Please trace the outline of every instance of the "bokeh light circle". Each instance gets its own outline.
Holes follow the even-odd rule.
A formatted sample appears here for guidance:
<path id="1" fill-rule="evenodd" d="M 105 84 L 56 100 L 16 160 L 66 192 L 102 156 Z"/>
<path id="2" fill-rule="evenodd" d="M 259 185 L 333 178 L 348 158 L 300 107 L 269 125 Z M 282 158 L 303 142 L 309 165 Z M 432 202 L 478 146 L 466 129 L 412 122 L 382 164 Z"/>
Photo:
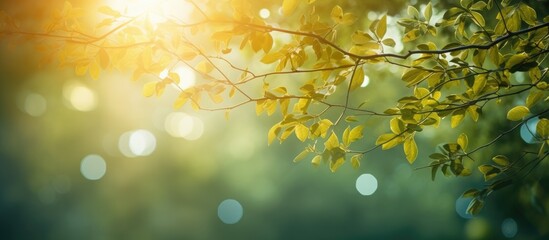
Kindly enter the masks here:
<path id="1" fill-rule="evenodd" d="M 47 102 L 45 98 L 41 95 L 36 93 L 30 93 L 25 96 L 21 109 L 29 115 L 34 117 L 38 117 L 43 115 L 46 112 L 47 108 Z"/>
<path id="2" fill-rule="evenodd" d="M 378 184 L 377 179 L 371 174 L 362 174 L 357 178 L 356 183 L 356 188 L 358 192 L 362 195 L 367 196 L 372 195 L 377 190 Z"/>
<path id="3" fill-rule="evenodd" d="M 94 154 L 90 154 L 92 155 L 88 155 L 82 159 L 80 167 L 81 174 L 87 179 L 90 180 L 99 180 L 105 175 L 107 166 L 105 161 L 101 156 Z"/>
<path id="4" fill-rule="evenodd" d="M 233 199 L 226 199 L 219 204 L 218 209 L 218 216 L 221 221 L 226 224 L 234 224 L 240 221 L 243 215 L 243 208 L 241 204 L 237 201 Z"/>
<path id="5" fill-rule="evenodd" d="M 535 117 L 535 118 L 530 119 L 523 124 L 522 125 L 520 129 L 520 135 L 523 140 L 524 141 L 529 144 L 534 144 L 538 142 L 537 138 L 536 140 L 537 135 L 536 128 L 539 121 L 539 118 Z"/>
<path id="6" fill-rule="evenodd" d="M 518 226 L 516 221 L 512 218 L 506 218 L 502 223 L 501 228 L 502 234 L 507 238 L 512 238 L 516 236 L 518 232 Z"/>

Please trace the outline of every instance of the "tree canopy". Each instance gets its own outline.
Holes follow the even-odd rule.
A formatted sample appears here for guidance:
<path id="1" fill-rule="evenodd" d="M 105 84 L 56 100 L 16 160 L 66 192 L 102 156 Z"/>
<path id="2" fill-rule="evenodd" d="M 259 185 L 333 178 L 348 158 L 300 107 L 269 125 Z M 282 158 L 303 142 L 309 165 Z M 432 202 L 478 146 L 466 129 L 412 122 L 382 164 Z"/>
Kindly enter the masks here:
<path id="1" fill-rule="evenodd" d="M 255 114 L 268 116 L 274 122 L 266 137 L 266 143 L 282 142 L 295 137 L 303 144 L 303 151 L 294 158 L 295 162 L 306 160 L 317 166 L 327 166 L 333 173 L 345 164 L 358 169 L 363 161 L 377 162 L 367 155 L 377 149 L 387 150 L 397 147 L 401 148 L 407 162 L 429 170 L 433 182 L 439 175 L 467 177 L 476 171 L 484 176 L 486 188 L 466 190 L 462 196 L 473 198 L 467 212 L 478 214 L 491 193 L 512 184 L 527 185 L 547 175 L 542 169 L 549 154 L 548 86 L 549 16 L 543 2 L 530 4 L 523 1 L 484 1 L 462 0 L 450 6 L 435 1 L 408 7 L 402 11 L 387 8 L 376 12 L 359 12 L 352 2 L 303 1 L 293 0 L 269 1 L 264 7 L 245 0 L 226 1 L 182 1 L 177 8 L 168 4 L 138 5 L 121 8 L 109 5 L 97 6 L 97 11 L 87 12 L 67 2 L 50 16 L 40 20 L 43 26 L 31 25 L 4 12 L 0 13 L 0 36 L 15 45 L 28 41 L 38 50 L 44 64 L 55 64 L 63 68 L 72 68 L 77 76 L 87 75 L 99 81 L 105 72 L 132 72 L 131 80 L 143 83 L 142 94 L 146 97 L 161 97 L 168 88 L 178 90 L 178 96 L 172 100 L 174 109 L 190 108 L 199 111 L 223 111 L 229 120 L 232 111 L 245 105 L 255 105 Z M 422 135 L 431 130 L 451 128 L 448 138 L 440 141 L 434 146 L 418 145 Z M 506 118 L 504 127 L 486 138 L 478 128 L 485 122 L 489 123 Z M 530 139 L 526 148 L 501 149 L 501 141 L 520 142 L 521 137 Z M 196 83 L 189 82 L 179 68 L 189 69 L 200 77 Z M 369 98 L 372 91 L 387 93 L 383 100 Z M 384 82 L 374 88 L 363 87 L 377 82 Z M 426 152 L 427 159 L 417 159 L 421 152 Z M 533 4 L 540 4 L 538 12 Z"/>

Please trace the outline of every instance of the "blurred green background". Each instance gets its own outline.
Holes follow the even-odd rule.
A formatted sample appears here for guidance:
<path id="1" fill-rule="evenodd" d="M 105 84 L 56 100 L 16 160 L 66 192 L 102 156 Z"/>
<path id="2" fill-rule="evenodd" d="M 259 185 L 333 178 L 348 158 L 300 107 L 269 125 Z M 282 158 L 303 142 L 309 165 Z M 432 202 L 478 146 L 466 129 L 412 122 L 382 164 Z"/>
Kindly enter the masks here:
<path id="1" fill-rule="evenodd" d="M 231 112 L 229 120 L 224 120 L 224 112 L 194 112 L 188 109 L 174 111 L 171 107 L 177 91 L 168 91 L 162 98 L 144 98 L 141 94 L 142 82 L 132 82 L 127 73 L 111 72 L 94 81 L 87 77 L 75 77 L 72 71 L 49 65 L 39 67 L 39 58 L 28 45 L 12 46 L 4 38 L 0 41 L 0 239 L 502 239 L 509 236 L 518 239 L 542 239 L 538 225 L 547 221 L 547 213 L 531 215 L 520 202 L 519 187 L 510 187 L 491 196 L 481 214 L 474 217 L 464 214 L 469 201 L 458 198 L 465 189 L 483 186 L 482 176 L 477 172 L 468 178 L 448 178 L 440 176 L 433 183 L 429 170 L 413 170 L 429 163 L 427 157 L 439 142 L 454 140 L 459 133 L 444 126 L 419 135 L 420 158 L 413 166 L 408 164 L 401 150 L 375 151 L 366 155 L 359 170 L 353 170 L 347 162 L 337 173 L 331 173 L 325 164 L 316 169 L 305 160 L 296 164 L 291 161 L 305 146 L 293 137 L 284 143 L 267 146 L 266 133 L 276 119 L 255 115 L 254 105 L 248 105 Z M 393 101 L 407 89 L 393 89 L 401 74 L 383 66 L 372 66 L 368 68 L 371 83 L 362 89 L 371 103 Z M 486 117 L 486 122 L 477 126 L 468 121 L 460 130 L 477 132 L 477 136 L 470 144 L 479 145 L 507 128 L 503 110 L 495 109 L 494 115 Z M 409 3 L 402 1 L 389 1 L 377 6 L 373 1 L 347 1 L 349 5 L 366 9 L 397 12 Z M 389 129 L 378 120 L 366 120 L 364 146 L 371 146 L 376 136 Z M 37 8 L 34 1 L 23 1 L 19 4 L 2 1 L 2 6 L 16 13 L 28 3 Z M 518 132 L 513 138 L 506 139 L 497 147 L 513 149 L 526 144 L 517 141 Z M 371 174 L 378 182 L 356 182 L 362 174 Z M 356 188 L 363 183 L 374 192 L 370 195 L 362 195 Z"/>

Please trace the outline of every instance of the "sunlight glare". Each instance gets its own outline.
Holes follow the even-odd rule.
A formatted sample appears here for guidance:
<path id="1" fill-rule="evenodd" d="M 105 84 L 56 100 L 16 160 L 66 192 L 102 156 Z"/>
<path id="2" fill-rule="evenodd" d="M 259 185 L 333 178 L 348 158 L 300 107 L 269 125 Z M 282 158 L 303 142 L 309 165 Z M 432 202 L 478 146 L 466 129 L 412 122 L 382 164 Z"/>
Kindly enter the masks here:
<path id="1" fill-rule="evenodd" d="M 364 75 L 364 79 L 362 85 L 361 83 L 361 87 L 365 87 L 369 85 L 370 81 L 369 77 L 366 75 Z"/>
<path id="2" fill-rule="evenodd" d="M 107 5 L 121 12 L 122 14 L 130 16 L 136 16 L 145 13 L 153 25 L 165 22 L 170 18 L 178 19 L 184 21 L 188 21 L 193 10 L 192 4 L 186 1 L 174 0 L 107 0 Z"/>
<path id="3" fill-rule="evenodd" d="M 183 63 L 179 63 L 174 66 L 174 67 L 170 69 L 168 68 L 164 70 L 159 74 L 159 78 L 164 79 L 168 77 L 170 72 L 177 73 L 175 74 L 179 75 L 180 81 L 178 85 L 178 89 L 184 90 L 189 88 L 195 85 L 196 80 L 196 76 L 194 71 Z"/>
<path id="4" fill-rule="evenodd" d="M 268 9 L 264 8 L 262 8 L 259 12 L 260 17 L 264 19 L 266 19 L 270 17 L 270 11 Z"/>
<path id="5" fill-rule="evenodd" d="M 84 111 L 82 112 L 90 111 L 96 108 L 97 104 L 97 98 L 95 93 L 89 88 L 82 84 L 74 81 L 66 83 L 63 87 L 63 95 L 66 101 L 67 105 L 79 111 Z"/>
<path id="6" fill-rule="evenodd" d="M 150 132 L 146 130 L 141 129 L 135 131 L 130 134 L 129 139 L 129 147 L 132 153 L 137 156 L 147 156 L 149 155 L 155 150 L 156 146 L 156 139 L 154 135 Z"/>
<path id="7" fill-rule="evenodd" d="M 169 114 L 166 118 L 165 123 L 165 129 L 170 135 L 174 137 L 183 138 L 189 140 L 195 140 L 199 139 L 202 135 L 204 130 L 204 125 L 201 119 L 186 114 L 181 112 L 174 112 Z"/>

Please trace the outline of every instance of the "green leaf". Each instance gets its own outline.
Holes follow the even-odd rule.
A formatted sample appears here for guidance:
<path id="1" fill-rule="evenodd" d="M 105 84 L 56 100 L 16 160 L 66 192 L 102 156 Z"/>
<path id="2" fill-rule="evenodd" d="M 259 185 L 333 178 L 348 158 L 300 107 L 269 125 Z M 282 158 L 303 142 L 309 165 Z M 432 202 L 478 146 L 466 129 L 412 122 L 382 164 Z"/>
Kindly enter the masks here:
<path id="1" fill-rule="evenodd" d="M 324 144 L 324 145 L 327 150 L 332 150 L 336 148 L 339 148 L 339 142 L 338 138 L 335 133 L 332 132 L 332 133 L 328 139 Z"/>
<path id="2" fill-rule="evenodd" d="M 537 134 L 542 138 L 545 139 L 549 138 L 549 120 L 545 118 L 541 118 L 537 124 L 536 129 Z"/>
<path id="3" fill-rule="evenodd" d="M 468 190 L 467 190 L 460 196 L 464 198 L 476 197 L 478 195 L 479 191 L 480 190 L 474 189 L 470 189 Z"/>
<path id="4" fill-rule="evenodd" d="M 389 38 L 385 39 L 381 42 L 385 45 L 391 47 L 395 47 L 396 43 L 392 38 Z"/>
<path id="5" fill-rule="evenodd" d="M 301 1 L 297 0 L 283 0 L 282 7 L 282 11 L 285 16 L 288 16 L 292 14 L 296 8 L 298 4 Z"/>
<path id="6" fill-rule="evenodd" d="M 364 72 L 363 68 L 359 66 L 356 70 L 351 81 L 350 90 L 352 91 L 355 89 L 359 88 L 362 84 L 364 80 Z"/>
<path id="7" fill-rule="evenodd" d="M 358 169 L 360 166 L 360 161 L 363 155 L 361 154 L 356 154 L 351 157 L 351 162 L 352 166 L 354 169 Z"/>
<path id="8" fill-rule="evenodd" d="M 302 124 L 297 124 L 295 127 L 295 134 L 298 139 L 302 142 L 303 142 L 308 138 L 309 134 L 309 128 Z"/>
<path id="9" fill-rule="evenodd" d="M 486 26 L 485 25 L 485 20 L 481 13 L 475 11 L 471 11 L 472 16 L 476 24 L 482 27 Z"/>
<path id="10" fill-rule="evenodd" d="M 416 8 L 412 6 L 408 6 L 407 13 L 415 19 L 419 19 L 419 12 Z"/>
<path id="11" fill-rule="evenodd" d="M 478 167 L 479 171 L 484 174 L 485 181 L 488 181 L 492 179 L 498 175 L 501 171 L 500 169 L 492 165 L 482 165 Z"/>
<path id="12" fill-rule="evenodd" d="M 503 155 L 498 155 L 494 157 L 493 156 L 492 161 L 493 161 L 497 164 L 501 166 L 505 166 L 504 167 L 509 165 L 509 161 L 507 157 Z"/>
<path id="13" fill-rule="evenodd" d="M 522 63 L 523 62 L 528 58 L 528 54 L 524 53 L 520 53 L 512 56 L 508 59 L 506 63 L 505 68 L 510 69 L 517 65 Z"/>
<path id="14" fill-rule="evenodd" d="M 386 15 L 384 15 L 379 21 L 376 29 L 376 33 L 379 39 L 383 39 L 384 35 L 386 34 L 387 26 L 387 22 Z"/>
<path id="15" fill-rule="evenodd" d="M 404 142 L 404 152 L 409 163 L 412 164 L 416 160 L 418 152 L 418 149 L 415 141 L 413 137 L 408 137 Z"/>
<path id="16" fill-rule="evenodd" d="M 484 9 L 487 5 L 486 3 L 482 1 L 479 1 L 475 3 L 469 8 L 472 10 L 476 10 L 476 11 Z"/>
<path id="17" fill-rule="evenodd" d="M 402 39 L 403 42 L 408 42 L 412 41 L 416 39 L 420 36 L 420 32 L 419 29 L 412 29 L 406 33 Z"/>
<path id="18" fill-rule="evenodd" d="M 458 145 L 462 146 L 461 147 L 461 149 L 466 150 L 466 149 L 468 145 L 468 138 L 466 134 L 465 133 L 461 133 L 458 138 L 457 141 Z"/>
<path id="19" fill-rule="evenodd" d="M 468 213 L 474 215 L 478 214 L 480 212 L 484 205 L 484 201 L 483 201 L 479 199 L 475 198 L 470 203 L 466 211 Z"/>
<path id="20" fill-rule="evenodd" d="M 424 12 L 424 16 L 427 22 L 429 22 L 432 16 L 432 5 L 430 1 L 426 7 L 425 6 Z"/>
<path id="21" fill-rule="evenodd" d="M 531 112 L 530 111 L 527 107 L 523 106 L 516 106 L 508 111 L 507 115 L 507 119 L 513 121 L 517 121 L 521 120 L 527 115 Z"/>

